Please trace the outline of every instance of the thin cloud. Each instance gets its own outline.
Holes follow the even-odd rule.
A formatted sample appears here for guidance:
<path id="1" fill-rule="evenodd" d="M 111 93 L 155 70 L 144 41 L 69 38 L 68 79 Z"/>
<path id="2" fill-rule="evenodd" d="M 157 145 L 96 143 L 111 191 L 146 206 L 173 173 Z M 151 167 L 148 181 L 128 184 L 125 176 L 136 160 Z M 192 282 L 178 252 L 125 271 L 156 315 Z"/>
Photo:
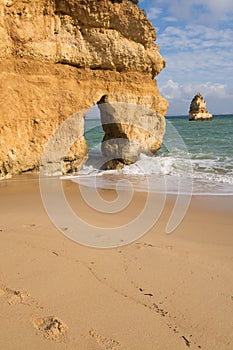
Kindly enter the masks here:
<path id="1" fill-rule="evenodd" d="M 183 20 L 188 21 L 192 20 L 192 22 L 201 23 L 205 23 L 207 18 L 209 22 L 217 21 L 218 22 L 227 20 L 231 18 L 233 13 L 233 4 L 232 0 L 188 0 L 190 1 L 184 0 L 163 0 L 163 5 L 165 5 L 170 17 L 171 16 Z M 160 4 L 161 2 L 151 0 L 151 3 L 155 2 Z"/>
<path id="2" fill-rule="evenodd" d="M 166 16 L 168 17 L 165 17 L 162 19 L 166 22 L 177 22 L 178 21 L 177 18 L 170 16 Z"/>
<path id="3" fill-rule="evenodd" d="M 158 39 L 157 40 L 160 46 L 166 49 L 174 51 L 176 49 L 182 49 L 183 51 L 191 49 L 196 50 L 194 49 L 200 50 L 207 47 L 224 48 L 229 48 L 233 47 L 233 29 L 224 29 L 219 30 L 202 25 L 187 25 L 184 27 L 170 26 L 166 27 L 164 31 L 158 35 Z"/>
<path id="4" fill-rule="evenodd" d="M 149 8 L 148 12 L 147 10 L 147 15 L 149 19 L 154 20 L 152 19 L 157 19 L 163 11 L 163 9 L 158 7 L 151 7 L 153 8 Z"/>
<path id="5" fill-rule="evenodd" d="M 162 81 L 163 82 L 171 79 L 175 81 L 179 81 L 181 83 L 192 82 L 192 83 L 196 82 L 200 83 L 204 81 L 223 82 L 232 85 L 233 67 L 232 63 L 233 49 L 227 53 L 220 49 L 214 51 L 210 49 L 206 48 L 205 50 L 195 51 L 192 50 L 184 52 L 172 53 L 163 55 L 166 61 L 166 67 L 158 77 L 158 81 Z"/>

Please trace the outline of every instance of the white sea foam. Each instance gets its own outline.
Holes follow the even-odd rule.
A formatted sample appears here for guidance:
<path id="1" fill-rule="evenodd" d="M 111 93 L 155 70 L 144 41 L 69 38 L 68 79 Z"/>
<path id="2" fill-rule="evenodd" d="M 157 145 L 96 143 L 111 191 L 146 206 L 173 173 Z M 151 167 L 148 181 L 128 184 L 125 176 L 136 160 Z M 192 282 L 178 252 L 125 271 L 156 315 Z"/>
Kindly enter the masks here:
<path id="1" fill-rule="evenodd" d="M 227 162 L 219 159 L 206 159 L 206 157 L 201 157 L 192 159 L 188 153 L 182 155 L 175 152 L 175 154 L 170 154 L 151 157 L 142 154 L 137 162 L 133 164 L 125 166 L 122 170 L 100 170 L 95 166 L 99 161 L 98 157 L 89 161 L 78 174 L 61 178 L 68 179 L 90 187 L 94 186 L 101 188 L 114 188 L 120 179 L 127 179 L 133 186 L 136 191 L 143 191 L 148 190 L 148 178 L 150 185 L 149 190 L 153 192 L 182 193 L 190 193 L 190 191 L 195 194 L 233 194 L 233 173 L 232 175 L 233 164 L 232 159 L 228 159 Z M 117 188 L 126 189 L 127 185 L 124 183 L 120 183 Z"/>

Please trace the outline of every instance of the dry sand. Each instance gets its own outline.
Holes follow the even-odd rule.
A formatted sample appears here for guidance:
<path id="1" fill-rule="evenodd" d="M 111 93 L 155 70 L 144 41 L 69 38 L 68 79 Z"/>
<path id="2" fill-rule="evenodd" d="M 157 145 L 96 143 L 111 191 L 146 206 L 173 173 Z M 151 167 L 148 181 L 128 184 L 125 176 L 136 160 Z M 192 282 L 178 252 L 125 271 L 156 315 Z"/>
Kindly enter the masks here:
<path id="1" fill-rule="evenodd" d="M 132 350 L 180 350 L 185 349 L 232 350 L 233 344 L 233 198 L 229 196 L 223 197 L 193 197 L 188 212 L 179 227 L 169 236 L 164 232 L 175 199 L 170 196 L 159 220 L 149 232 L 138 240 L 126 246 L 112 249 L 96 249 L 86 247 L 72 241 L 59 232 L 50 221 L 42 204 L 37 179 L 30 176 L 17 178 L 0 183 L 1 210 L 0 217 L 0 349 L 8 350 L 33 349 L 54 349 L 89 350 L 93 349 Z M 104 215 L 87 208 L 80 196 L 77 185 L 66 182 L 64 186 L 70 205 L 85 219 L 94 224 L 98 223 L 106 226 L 122 224 L 141 211 L 146 196 L 142 193 L 137 193 L 128 209 L 117 214 Z M 113 191 L 101 191 L 106 200 L 113 199 L 115 195 Z M 157 196 L 154 196 L 156 206 Z"/>

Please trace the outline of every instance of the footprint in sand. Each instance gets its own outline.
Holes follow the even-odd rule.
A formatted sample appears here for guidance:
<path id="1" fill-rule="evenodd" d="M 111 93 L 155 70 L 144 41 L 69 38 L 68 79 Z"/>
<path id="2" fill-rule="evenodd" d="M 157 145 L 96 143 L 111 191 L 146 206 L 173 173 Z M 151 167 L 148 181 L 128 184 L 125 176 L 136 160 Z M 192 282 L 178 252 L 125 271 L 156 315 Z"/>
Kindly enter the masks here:
<path id="1" fill-rule="evenodd" d="M 102 349 L 107 350 L 120 350 L 121 346 L 118 342 L 112 339 L 109 339 L 100 335 L 95 329 L 91 329 L 89 332 L 90 336 L 99 344 Z"/>
<path id="2" fill-rule="evenodd" d="M 41 318 L 37 318 L 35 317 L 31 319 L 31 321 L 33 325 L 42 336 L 50 340 L 62 342 L 63 341 L 65 341 L 66 335 L 68 328 L 66 324 L 58 318 L 54 316 L 49 316 L 47 317 Z"/>
<path id="3" fill-rule="evenodd" d="M 66 335 L 68 328 L 65 323 L 58 318 L 54 316 L 43 317 L 45 318 L 38 317 L 34 317 L 30 320 L 33 325 L 42 336 L 50 340 L 57 341 L 65 341 Z M 30 306 L 34 308 L 38 308 L 42 309 L 43 307 L 39 306 L 37 302 L 31 297 L 29 292 L 25 291 L 14 290 L 7 287 L 2 287 L 0 290 L 0 298 L 5 297 L 9 305 L 23 304 L 24 305 Z"/>
<path id="4" fill-rule="evenodd" d="M 12 305 L 19 304 L 24 304 L 29 305 L 30 303 L 30 293 L 26 291 L 19 291 L 15 290 L 5 287 L 1 288 L 0 289 L 0 297 L 2 296 L 6 297 L 8 304 Z"/>

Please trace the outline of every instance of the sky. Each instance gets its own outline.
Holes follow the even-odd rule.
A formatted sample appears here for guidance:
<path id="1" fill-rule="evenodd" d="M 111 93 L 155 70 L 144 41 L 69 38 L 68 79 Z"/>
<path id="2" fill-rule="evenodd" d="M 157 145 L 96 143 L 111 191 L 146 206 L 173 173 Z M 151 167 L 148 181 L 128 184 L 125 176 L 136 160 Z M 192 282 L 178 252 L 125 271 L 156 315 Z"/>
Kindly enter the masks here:
<path id="1" fill-rule="evenodd" d="M 156 77 L 161 94 L 169 101 L 169 109 L 167 115 L 187 115 L 191 100 L 198 91 L 202 94 L 206 102 L 208 111 L 213 114 L 233 114 L 233 0 L 139 0 L 139 8 L 144 9 L 157 32 L 156 44 L 158 44 L 162 55 L 166 62 L 166 68 Z"/>

